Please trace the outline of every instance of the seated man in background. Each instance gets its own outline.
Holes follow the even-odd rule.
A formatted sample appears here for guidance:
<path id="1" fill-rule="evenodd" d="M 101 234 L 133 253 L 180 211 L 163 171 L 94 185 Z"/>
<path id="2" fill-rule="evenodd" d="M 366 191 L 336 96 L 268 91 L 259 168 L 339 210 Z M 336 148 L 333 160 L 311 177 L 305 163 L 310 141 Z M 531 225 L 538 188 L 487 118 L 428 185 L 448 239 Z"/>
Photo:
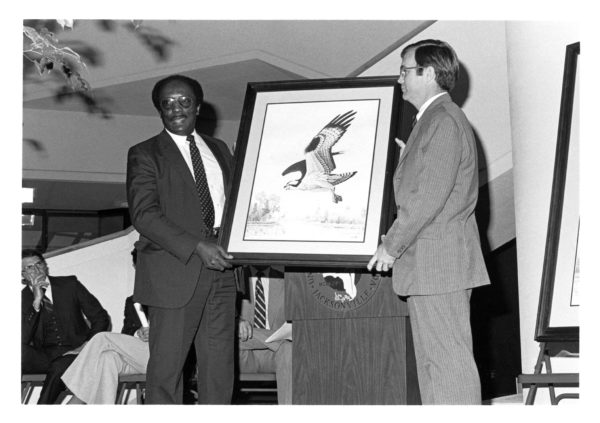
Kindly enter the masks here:
<path id="1" fill-rule="evenodd" d="M 241 307 L 239 323 L 239 368 L 241 373 L 276 373 L 278 404 L 292 404 L 292 345 L 290 340 L 284 339 L 269 342 L 265 341 L 285 323 L 284 310 L 284 276 L 282 272 L 270 267 L 251 266 L 244 269 L 243 287 L 245 288 L 245 295 L 241 302 Z"/>
<path id="2" fill-rule="evenodd" d="M 115 404 L 118 386 L 118 378 L 122 375 L 145 374 L 149 357 L 149 328 L 147 318 L 147 308 L 143 306 L 137 309 L 133 301 L 133 296 L 128 296 L 125 301 L 123 325 L 121 333 L 107 332 L 98 333 L 85 346 L 77 358 L 63 374 L 62 379 L 65 384 L 74 395 L 68 404 Z M 135 249 L 131 252 L 134 268 L 136 263 L 137 254 Z"/>
<path id="3" fill-rule="evenodd" d="M 22 291 L 22 360 L 22 373 L 46 373 L 46 378 L 37 404 L 53 404 L 65 387 L 61 379 L 62 374 L 73 361 L 89 339 L 96 334 L 110 329 L 110 318 L 107 312 L 93 295 L 73 276 L 53 277 L 48 275 L 48 268 L 44 258 L 37 250 L 22 250 L 22 283 L 27 285 Z"/>
<path id="4" fill-rule="evenodd" d="M 74 395 L 68 404 L 115 404 L 118 385 L 118 379 L 120 375 L 145 374 L 149 355 L 148 339 L 149 335 L 149 329 L 146 317 L 147 308 L 135 309 L 132 295 L 125 299 L 124 318 L 121 333 L 103 332 L 94 336 L 82 350 L 77 358 L 63 374 L 62 379 L 65 384 Z M 137 253 L 135 249 L 131 252 L 134 268 L 136 264 Z"/>
<path id="5" fill-rule="evenodd" d="M 63 374 L 62 379 L 65 384 L 74 395 L 68 404 L 115 404 L 118 385 L 118 379 L 120 375 L 145 374 L 149 355 L 148 339 L 149 335 L 149 326 L 143 326 L 133 303 L 133 296 L 128 296 L 125 301 L 124 322 L 121 333 L 107 332 L 98 333 L 85 346 L 77 358 Z"/>

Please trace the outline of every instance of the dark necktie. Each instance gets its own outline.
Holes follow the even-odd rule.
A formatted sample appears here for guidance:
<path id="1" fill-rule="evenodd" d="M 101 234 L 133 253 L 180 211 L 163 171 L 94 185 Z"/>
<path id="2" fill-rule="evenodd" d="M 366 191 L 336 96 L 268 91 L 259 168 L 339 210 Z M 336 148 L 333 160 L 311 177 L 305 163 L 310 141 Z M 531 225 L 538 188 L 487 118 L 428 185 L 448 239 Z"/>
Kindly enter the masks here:
<path id="1" fill-rule="evenodd" d="M 53 304 L 47 296 L 45 295 L 46 289 L 42 289 L 42 290 L 44 294 L 42 300 L 43 306 L 48 312 L 52 312 L 53 310 Z"/>
<path id="2" fill-rule="evenodd" d="M 214 225 L 215 213 L 212 198 L 209 189 L 205 170 L 200 153 L 196 145 L 193 135 L 188 135 L 186 138 L 189 144 L 195 180 L 196 188 L 201 204 L 203 219 L 207 227 L 212 230 Z"/>
<path id="3" fill-rule="evenodd" d="M 255 288 L 255 296 L 254 307 L 255 311 L 254 318 L 254 326 L 258 328 L 266 328 L 266 310 L 264 289 L 261 278 L 261 274 L 257 274 L 257 278 Z"/>

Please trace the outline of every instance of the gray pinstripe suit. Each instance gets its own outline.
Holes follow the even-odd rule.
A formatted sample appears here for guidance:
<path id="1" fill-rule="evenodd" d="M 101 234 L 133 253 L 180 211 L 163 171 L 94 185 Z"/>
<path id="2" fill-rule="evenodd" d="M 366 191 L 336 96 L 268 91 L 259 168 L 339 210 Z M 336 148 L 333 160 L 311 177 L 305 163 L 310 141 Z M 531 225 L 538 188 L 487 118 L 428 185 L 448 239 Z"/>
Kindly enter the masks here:
<path id="1" fill-rule="evenodd" d="M 394 175 L 394 185 L 397 216 L 383 242 L 386 252 L 397 258 L 393 267 L 393 287 L 398 295 L 407 296 L 414 340 L 421 396 L 424 404 L 472 404 L 481 402 L 480 383 L 472 352 L 472 342 L 469 318 L 469 301 L 472 288 L 490 283 L 483 259 L 474 211 L 478 195 L 478 174 L 476 144 L 470 124 L 461 109 L 453 102 L 447 93 L 432 102 L 413 128 Z"/>

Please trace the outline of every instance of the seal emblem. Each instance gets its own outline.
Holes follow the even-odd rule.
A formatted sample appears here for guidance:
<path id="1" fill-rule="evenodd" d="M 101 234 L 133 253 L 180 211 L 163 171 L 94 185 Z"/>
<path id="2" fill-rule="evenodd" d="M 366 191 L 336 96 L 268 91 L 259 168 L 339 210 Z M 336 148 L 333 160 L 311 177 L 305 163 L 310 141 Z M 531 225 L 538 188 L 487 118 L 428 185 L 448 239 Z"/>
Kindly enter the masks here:
<path id="1" fill-rule="evenodd" d="M 340 312 L 354 310 L 359 308 L 368 302 L 377 290 L 381 279 L 380 275 L 345 273 L 308 273 L 307 278 L 309 289 L 313 297 L 321 304 L 330 309 Z"/>

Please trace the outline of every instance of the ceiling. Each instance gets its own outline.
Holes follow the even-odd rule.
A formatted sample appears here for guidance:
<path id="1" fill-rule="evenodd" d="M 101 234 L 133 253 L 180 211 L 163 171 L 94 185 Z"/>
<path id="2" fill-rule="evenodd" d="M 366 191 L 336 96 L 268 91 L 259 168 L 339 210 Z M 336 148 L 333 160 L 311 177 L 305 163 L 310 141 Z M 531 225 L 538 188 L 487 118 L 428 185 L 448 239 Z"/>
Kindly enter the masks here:
<path id="1" fill-rule="evenodd" d="M 81 54 L 88 66 L 83 75 L 92 87 L 91 93 L 97 109 L 112 115 L 157 116 L 149 96 L 155 82 L 169 73 L 183 73 L 201 81 L 208 104 L 201 111 L 202 118 L 213 120 L 240 121 L 247 82 L 272 81 L 355 76 L 431 24 L 431 21 L 331 21 L 322 20 L 300 21 L 203 21 L 199 20 L 157 21 L 143 21 L 139 29 L 133 29 L 132 21 L 77 20 L 72 30 L 63 31 L 59 28 L 51 28 L 60 42 Z M 97 210 L 114 208 L 125 201 L 123 184 L 50 180 L 24 180 L 24 186 L 37 187 L 36 199 L 27 207 L 75 210 Z M 79 98 L 63 98 L 56 95 L 63 83 L 51 76 L 40 76 L 25 67 L 23 87 L 23 109 L 53 110 L 61 112 L 80 112 L 86 108 Z"/>

